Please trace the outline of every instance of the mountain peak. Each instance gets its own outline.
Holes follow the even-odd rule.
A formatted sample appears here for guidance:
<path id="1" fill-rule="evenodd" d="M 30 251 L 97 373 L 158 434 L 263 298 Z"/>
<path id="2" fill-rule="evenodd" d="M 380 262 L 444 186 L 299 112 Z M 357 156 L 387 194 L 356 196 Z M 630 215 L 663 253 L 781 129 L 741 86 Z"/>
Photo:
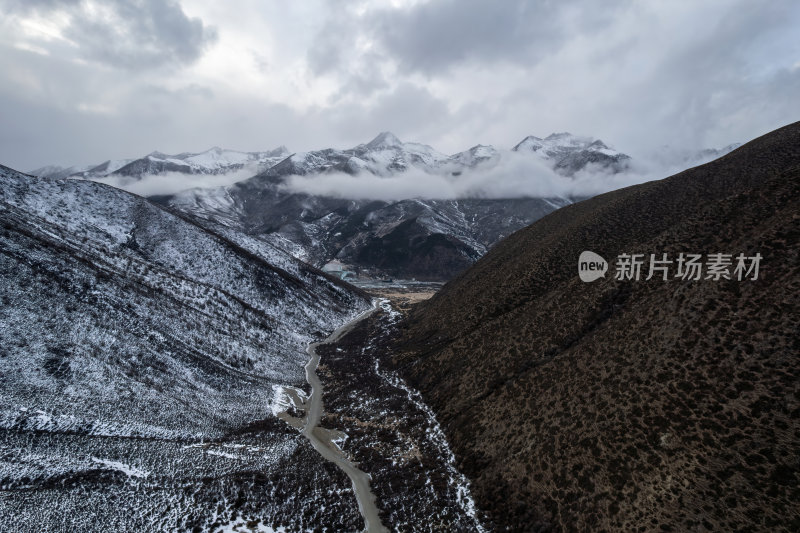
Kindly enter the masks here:
<path id="1" fill-rule="evenodd" d="M 493 146 L 489 145 L 477 144 L 469 149 L 470 152 L 476 152 L 485 150 L 489 149 L 490 150 L 494 150 Z"/>
<path id="2" fill-rule="evenodd" d="M 281 145 L 281 146 L 267 152 L 269 156 L 275 157 L 283 155 L 287 155 L 290 153 L 288 149 L 285 145 Z"/>
<path id="3" fill-rule="evenodd" d="M 513 148 L 512 147 L 512 151 L 519 151 L 525 149 L 532 151 L 538 151 L 542 146 L 542 139 L 538 137 L 532 135 L 528 135 Z"/>
<path id="4" fill-rule="evenodd" d="M 592 142 L 588 147 L 590 149 L 609 149 L 609 147 L 602 141 L 598 139 Z"/>
<path id="5" fill-rule="evenodd" d="M 558 140 L 573 137 L 572 133 L 566 132 L 561 132 L 557 133 L 552 133 L 545 138 L 545 140 Z"/>
<path id="6" fill-rule="evenodd" d="M 398 147 L 402 145 L 402 143 L 393 133 L 386 131 L 382 132 L 366 145 L 370 148 L 377 148 Z"/>

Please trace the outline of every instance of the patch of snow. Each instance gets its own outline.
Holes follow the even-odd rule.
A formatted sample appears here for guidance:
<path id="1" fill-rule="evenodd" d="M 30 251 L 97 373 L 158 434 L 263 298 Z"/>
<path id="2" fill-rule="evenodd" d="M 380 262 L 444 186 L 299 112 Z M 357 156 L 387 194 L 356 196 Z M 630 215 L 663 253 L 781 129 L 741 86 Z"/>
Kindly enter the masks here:
<path id="1" fill-rule="evenodd" d="M 120 462 L 107 459 L 103 459 L 95 457 L 91 457 L 92 461 L 102 464 L 112 469 L 120 471 L 124 473 L 129 477 L 146 478 L 151 474 L 145 471 L 125 464 Z"/>

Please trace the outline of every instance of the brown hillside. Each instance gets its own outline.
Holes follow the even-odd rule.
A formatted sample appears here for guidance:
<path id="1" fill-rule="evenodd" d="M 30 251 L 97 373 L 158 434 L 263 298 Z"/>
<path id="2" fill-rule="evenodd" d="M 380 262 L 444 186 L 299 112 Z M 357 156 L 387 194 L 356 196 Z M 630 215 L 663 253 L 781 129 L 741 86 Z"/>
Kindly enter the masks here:
<path id="1" fill-rule="evenodd" d="M 394 360 L 437 412 L 478 501 L 498 531 L 800 531 L 800 336 L 798 332 L 800 285 L 800 122 L 759 138 L 716 161 L 661 180 L 619 190 L 558 210 L 506 239 L 429 301 L 419 304 L 408 320 Z M 621 253 L 668 254 L 673 261 L 681 253 L 722 253 L 763 256 L 758 280 L 644 280 L 649 264 L 644 264 L 641 281 L 616 281 L 615 260 Z M 581 283 L 577 271 L 578 255 L 584 250 L 596 251 L 610 263 L 606 277 L 592 283 Z"/>

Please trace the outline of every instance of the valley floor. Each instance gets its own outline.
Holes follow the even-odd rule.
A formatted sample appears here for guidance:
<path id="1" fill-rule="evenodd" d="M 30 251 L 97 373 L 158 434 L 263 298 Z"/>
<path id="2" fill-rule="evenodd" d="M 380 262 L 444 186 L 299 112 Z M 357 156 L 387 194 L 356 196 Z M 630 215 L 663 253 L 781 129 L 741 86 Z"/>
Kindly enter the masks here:
<path id="1" fill-rule="evenodd" d="M 347 435 L 342 447 L 352 462 L 371 475 L 371 485 L 383 524 L 393 531 L 482 531 L 466 478 L 459 473 L 444 435 L 433 413 L 422 400 L 421 396 L 390 370 L 386 347 L 392 336 L 400 315 L 386 299 L 380 301 L 380 310 L 356 325 L 350 333 L 335 342 L 318 345 L 317 350 L 321 357 L 317 372 L 324 385 L 325 412 L 320 427 Z"/>
<path id="2" fill-rule="evenodd" d="M 443 282 L 423 282 L 399 280 L 388 283 L 386 282 L 363 282 L 357 281 L 352 284 L 364 290 L 371 295 L 376 298 L 389 300 L 394 307 L 404 312 L 408 310 L 414 304 L 431 298 L 443 286 Z"/>
<path id="3" fill-rule="evenodd" d="M 455 459 L 432 411 L 423 403 L 421 396 L 390 370 L 386 348 L 395 332 L 400 314 L 387 299 L 376 299 L 375 311 L 309 348 L 309 354 L 319 358 L 316 370 L 323 394 L 315 415 L 310 408 L 313 389 L 306 384 L 278 385 L 264 407 L 274 413 L 215 440 L 153 439 L 107 436 L 70 432 L 58 433 L 25 428 L 0 430 L 0 443 L 5 451 L 0 466 L 0 521 L 14 531 L 154 531 L 361 531 L 364 527 L 364 493 L 353 480 L 360 475 L 369 485 L 366 495 L 375 501 L 371 531 L 471 531 L 483 531 L 466 480 L 455 467 Z M 401 304 L 419 296 L 419 290 L 399 294 Z M 320 452 L 320 446 L 336 453 L 335 461 Z M 307 414 L 319 420 L 307 429 Z"/>

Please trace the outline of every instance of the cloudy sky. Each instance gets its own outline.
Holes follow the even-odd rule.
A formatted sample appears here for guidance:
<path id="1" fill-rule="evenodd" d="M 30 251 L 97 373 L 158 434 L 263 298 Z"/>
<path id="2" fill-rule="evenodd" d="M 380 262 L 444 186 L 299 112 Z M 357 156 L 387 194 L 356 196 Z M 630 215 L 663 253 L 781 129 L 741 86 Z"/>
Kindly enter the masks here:
<path id="1" fill-rule="evenodd" d="M 544 136 L 556 130 L 594 136 L 633 156 L 667 144 L 676 147 L 716 147 L 749 139 L 800 118 L 800 2 L 789 0 L 618 1 L 428 0 L 227 0 L 0 0 L 0 163 L 26 171 L 47 164 L 73 165 L 140 156 L 156 149 L 170 153 L 201 151 L 215 145 L 242 150 L 266 150 L 285 143 L 293 152 L 326 147 L 346 148 L 367 141 L 384 129 L 451 154 L 482 142 L 507 149 L 529 134 Z"/>

